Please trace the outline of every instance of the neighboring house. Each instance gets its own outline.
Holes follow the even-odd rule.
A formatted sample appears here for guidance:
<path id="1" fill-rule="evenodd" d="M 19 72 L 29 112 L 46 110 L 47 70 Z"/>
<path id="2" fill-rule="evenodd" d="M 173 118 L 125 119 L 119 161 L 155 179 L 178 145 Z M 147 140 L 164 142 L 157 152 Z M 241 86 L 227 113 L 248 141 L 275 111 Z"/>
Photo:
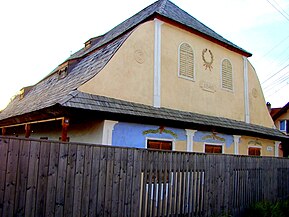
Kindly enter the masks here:
<path id="1" fill-rule="evenodd" d="M 285 145 L 289 138 L 276 129 L 267 109 L 263 95 L 255 70 L 248 60 L 251 54 L 222 37 L 169 1 L 161 0 L 149 6 L 103 35 L 86 41 L 84 48 L 72 55 L 45 78 L 35 85 L 23 89 L 0 115 L 0 125 L 3 135 L 25 136 L 25 137 L 100 144 L 109 144 L 120 146 L 170 150 L 268 156 L 281 156 L 279 145 L 281 141 Z"/>
<path id="2" fill-rule="evenodd" d="M 289 135 L 289 101 L 284 107 L 280 108 L 274 108 L 270 109 L 270 113 L 276 127 L 278 129 L 282 132 L 287 135 Z M 287 144 L 283 145 L 283 143 L 282 142 L 281 146 L 284 152 L 284 156 L 288 156 L 289 154 L 289 149 Z"/>

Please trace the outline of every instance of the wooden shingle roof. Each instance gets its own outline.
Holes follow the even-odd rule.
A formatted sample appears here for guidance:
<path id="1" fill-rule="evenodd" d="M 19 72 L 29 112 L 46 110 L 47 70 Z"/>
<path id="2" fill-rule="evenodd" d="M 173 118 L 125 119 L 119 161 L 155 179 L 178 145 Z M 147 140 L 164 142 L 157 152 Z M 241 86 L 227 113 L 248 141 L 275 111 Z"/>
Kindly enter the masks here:
<path id="1" fill-rule="evenodd" d="M 82 57 L 88 54 L 98 47 L 109 42 L 115 38 L 130 30 L 131 30 L 140 24 L 148 20 L 158 17 L 167 21 L 172 21 L 176 24 L 180 24 L 183 27 L 187 27 L 187 29 L 192 31 L 206 38 L 215 42 L 219 42 L 223 46 L 229 49 L 240 53 L 248 57 L 253 55 L 224 38 L 208 27 L 177 6 L 168 0 L 159 0 L 144 9 L 136 14 L 115 27 L 105 34 L 101 36 L 97 37 L 97 39 L 88 50 L 84 48 L 72 55 L 69 59 L 73 59 Z"/>
<path id="2" fill-rule="evenodd" d="M 154 107 L 105 97 L 88 94 L 77 91 L 78 87 L 92 78 L 105 66 L 129 36 L 135 27 L 148 20 L 158 18 L 186 28 L 186 29 L 215 42 L 229 49 L 248 57 L 252 55 L 251 54 L 227 40 L 200 22 L 168 0 L 161 0 L 154 3 L 120 24 L 105 34 L 101 36 L 91 39 L 91 44 L 89 48 L 84 48 L 72 55 L 67 61 L 75 61 L 74 66 L 69 70 L 67 75 L 61 79 L 55 71 L 37 84 L 33 86 L 22 100 L 18 96 L 9 104 L 5 110 L 0 113 L 0 127 L 8 123 L 10 119 L 16 122 L 18 117 L 48 108 L 55 106 L 59 106 L 63 108 L 69 108 L 80 109 L 118 114 L 134 117 L 150 118 L 179 124 L 190 127 L 206 127 L 217 128 L 221 130 L 244 133 L 244 135 L 249 135 L 253 134 L 261 137 L 277 139 L 283 139 L 288 138 L 277 130 L 219 117 L 215 117 L 193 113 L 163 108 L 154 108 Z"/>
<path id="3" fill-rule="evenodd" d="M 158 108 L 151 106 L 111 98 L 103 96 L 94 95 L 77 91 L 72 91 L 66 99 L 66 101 L 61 101 L 61 106 L 65 107 L 82 109 L 100 112 L 111 113 L 133 117 L 137 117 L 142 120 L 146 118 L 156 120 L 167 123 L 169 125 L 178 124 L 179 126 L 186 127 L 193 129 L 205 129 L 210 130 L 214 129 L 220 132 L 226 133 L 230 132 L 237 135 L 245 135 L 278 140 L 288 140 L 289 138 L 277 129 L 275 129 L 247 123 L 226 118 L 206 115 L 196 113 L 164 108 Z"/>

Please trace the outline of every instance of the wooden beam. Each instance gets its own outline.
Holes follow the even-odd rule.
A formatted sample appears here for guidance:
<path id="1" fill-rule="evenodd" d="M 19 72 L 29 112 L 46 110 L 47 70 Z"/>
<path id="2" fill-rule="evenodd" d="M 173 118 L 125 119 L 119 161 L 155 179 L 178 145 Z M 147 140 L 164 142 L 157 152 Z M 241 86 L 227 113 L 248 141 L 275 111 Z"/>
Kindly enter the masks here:
<path id="1" fill-rule="evenodd" d="M 31 125 L 29 124 L 25 124 L 25 138 L 29 138 L 31 134 Z"/>
<path id="2" fill-rule="evenodd" d="M 6 134 L 6 128 L 4 126 L 2 129 L 2 136 L 5 136 Z"/>
<path id="3" fill-rule="evenodd" d="M 62 121 L 62 128 L 61 141 L 67 141 L 68 136 L 68 132 L 69 120 L 68 118 L 63 118 Z"/>

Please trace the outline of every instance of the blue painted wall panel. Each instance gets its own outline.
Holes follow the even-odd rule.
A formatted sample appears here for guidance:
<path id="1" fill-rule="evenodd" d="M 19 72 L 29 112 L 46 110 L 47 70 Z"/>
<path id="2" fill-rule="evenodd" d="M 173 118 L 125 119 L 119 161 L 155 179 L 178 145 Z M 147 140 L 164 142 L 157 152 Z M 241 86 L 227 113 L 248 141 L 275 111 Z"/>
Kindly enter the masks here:
<path id="1" fill-rule="evenodd" d="M 175 139 L 176 141 L 181 140 L 186 140 L 186 136 L 185 131 L 186 130 L 166 127 L 164 129 L 161 133 L 159 129 L 160 127 L 161 126 L 151 125 L 146 125 L 120 122 L 115 125 L 114 128 L 112 136 L 112 144 L 116 146 L 130 147 L 145 148 L 146 144 L 146 138 L 156 138 L 167 139 Z"/>

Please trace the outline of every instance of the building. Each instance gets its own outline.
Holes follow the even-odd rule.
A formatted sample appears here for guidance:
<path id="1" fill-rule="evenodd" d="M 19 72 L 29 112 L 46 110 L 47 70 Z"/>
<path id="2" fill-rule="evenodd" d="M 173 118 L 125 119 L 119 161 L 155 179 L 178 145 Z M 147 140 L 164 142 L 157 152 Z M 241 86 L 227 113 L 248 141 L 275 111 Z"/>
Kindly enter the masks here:
<path id="1" fill-rule="evenodd" d="M 249 155 L 280 156 L 279 142 L 286 144 L 288 137 L 276 129 L 267 109 L 261 88 L 255 70 L 248 60 L 251 54 L 227 40 L 169 1 L 159 0 L 117 26 L 105 34 L 86 41 L 84 48 L 72 55 L 36 85 L 24 88 L 21 91 L 0 115 L 0 125 L 3 135 L 24 136 L 28 138 L 48 139 L 132 147 L 164 149 L 183 151 L 207 152 Z"/>
<path id="2" fill-rule="evenodd" d="M 274 108 L 270 109 L 270 113 L 276 127 L 278 129 L 286 135 L 289 135 L 289 101 L 284 107 L 280 108 Z M 285 144 L 286 145 L 281 144 L 284 154 L 284 156 L 289 156 L 289 150 L 287 145 Z"/>

